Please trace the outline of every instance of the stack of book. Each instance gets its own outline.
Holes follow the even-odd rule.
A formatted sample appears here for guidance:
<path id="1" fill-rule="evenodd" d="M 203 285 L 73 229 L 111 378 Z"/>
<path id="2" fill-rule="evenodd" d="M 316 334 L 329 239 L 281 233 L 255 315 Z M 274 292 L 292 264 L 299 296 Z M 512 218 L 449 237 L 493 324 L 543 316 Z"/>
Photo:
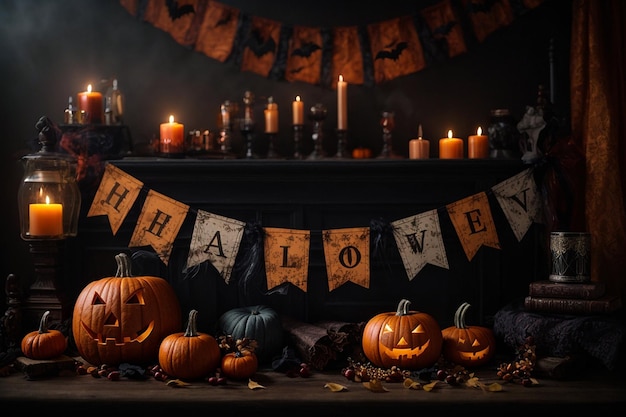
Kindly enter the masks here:
<path id="1" fill-rule="evenodd" d="M 622 307 L 621 298 L 617 296 L 606 294 L 606 285 L 602 282 L 568 283 L 555 282 L 548 280 L 533 281 L 529 285 L 529 295 L 525 298 L 524 303 L 526 309 L 532 311 L 565 314 L 601 314 L 610 313 L 618 310 Z"/>

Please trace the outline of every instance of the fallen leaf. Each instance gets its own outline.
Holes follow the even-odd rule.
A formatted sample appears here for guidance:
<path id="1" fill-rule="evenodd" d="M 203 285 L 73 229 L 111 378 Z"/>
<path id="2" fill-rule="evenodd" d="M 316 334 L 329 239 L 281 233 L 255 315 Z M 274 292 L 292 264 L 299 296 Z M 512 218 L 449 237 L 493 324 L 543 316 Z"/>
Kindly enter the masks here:
<path id="1" fill-rule="evenodd" d="M 388 389 L 387 389 L 383 386 L 381 381 L 376 379 L 372 379 L 371 381 L 365 382 L 362 383 L 365 388 L 373 392 L 388 392 Z"/>
<path id="2" fill-rule="evenodd" d="M 169 381 L 165 384 L 168 386 L 175 387 L 177 388 L 180 387 L 184 387 L 190 385 L 190 384 L 179 379 L 175 379 L 171 380 L 167 380 Z"/>
<path id="3" fill-rule="evenodd" d="M 403 386 L 406 388 L 411 389 L 418 390 L 422 389 L 421 383 L 420 383 L 409 378 L 405 378 L 403 382 Z"/>
<path id="4" fill-rule="evenodd" d="M 347 391 L 347 387 L 343 385 L 335 383 L 327 383 L 323 386 L 326 388 L 330 388 L 329 389 L 334 392 Z"/>
<path id="5" fill-rule="evenodd" d="M 487 391 L 492 392 L 497 392 L 502 391 L 503 388 L 502 385 L 496 382 L 494 382 L 494 383 L 486 385 L 485 387 Z"/>
<path id="6" fill-rule="evenodd" d="M 248 388 L 252 390 L 259 389 L 265 389 L 265 386 L 262 385 L 256 382 L 251 379 L 249 379 L 248 386 Z"/>
<path id="7" fill-rule="evenodd" d="M 436 380 L 432 382 L 424 385 L 422 388 L 423 388 L 423 390 L 428 392 L 432 390 L 437 384 L 438 382 L 438 380 Z"/>

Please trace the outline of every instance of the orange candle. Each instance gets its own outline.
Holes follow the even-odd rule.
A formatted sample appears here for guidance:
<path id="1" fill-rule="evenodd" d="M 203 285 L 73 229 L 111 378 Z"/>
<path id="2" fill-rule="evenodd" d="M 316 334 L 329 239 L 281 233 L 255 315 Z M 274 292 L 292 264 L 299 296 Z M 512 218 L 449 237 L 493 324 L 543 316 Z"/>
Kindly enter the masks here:
<path id="1" fill-rule="evenodd" d="M 463 140 L 459 138 L 454 138 L 453 135 L 452 130 L 448 130 L 448 138 L 444 138 L 440 139 L 439 144 L 439 155 L 440 159 L 463 159 Z"/>
<path id="2" fill-rule="evenodd" d="M 430 151 L 430 141 L 422 139 L 422 128 L 421 123 L 418 128 L 418 139 L 411 139 L 409 142 L 409 159 L 428 159 Z"/>
<path id="3" fill-rule="evenodd" d="M 300 96 L 296 96 L 295 101 L 294 100 L 292 104 L 293 120 L 293 125 L 302 125 L 304 121 L 303 110 L 304 112 L 304 104 L 301 100 Z"/>
<path id="4" fill-rule="evenodd" d="M 160 152 L 170 154 L 177 154 L 184 153 L 185 149 L 184 144 L 184 125 L 174 121 L 174 116 L 170 115 L 168 123 L 162 123 L 160 126 Z"/>
<path id="5" fill-rule="evenodd" d="M 338 109 L 337 122 L 337 126 L 338 130 L 347 130 L 347 82 L 345 82 L 343 76 L 339 74 L 339 79 L 337 83 L 337 105 Z"/>
<path id="6" fill-rule="evenodd" d="M 50 203 L 50 198 L 46 195 L 46 203 L 37 203 L 29 205 L 29 234 L 32 236 L 58 236 L 63 235 L 63 214 L 62 205 L 57 203 Z"/>
<path id="7" fill-rule="evenodd" d="M 278 133 L 278 119 L 279 115 L 278 110 L 278 105 L 273 102 L 273 97 L 269 97 L 267 105 L 264 111 L 265 121 L 265 133 Z"/>
<path id="8" fill-rule="evenodd" d="M 80 121 L 84 124 L 94 124 L 103 123 L 104 118 L 103 101 L 102 93 L 98 92 L 92 91 L 92 87 L 89 83 L 87 91 L 78 93 L 78 108 L 80 115 Z"/>
<path id="9" fill-rule="evenodd" d="M 482 128 L 478 126 L 476 135 L 470 135 L 468 138 L 468 157 L 473 159 L 480 158 L 489 158 L 489 152 L 488 135 L 482 135 Z"/>

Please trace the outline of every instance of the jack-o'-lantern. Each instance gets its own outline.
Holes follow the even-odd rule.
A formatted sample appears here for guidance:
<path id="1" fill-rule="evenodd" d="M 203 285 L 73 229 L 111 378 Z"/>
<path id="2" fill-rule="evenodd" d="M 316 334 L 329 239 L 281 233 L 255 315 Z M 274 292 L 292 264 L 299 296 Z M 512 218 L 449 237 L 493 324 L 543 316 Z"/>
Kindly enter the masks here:
<path id="1" fill-rule="evenodd" d="M 160 343 L 167 336 L 181 329 L 181 311 L 178 299 L 173 289 L 165 279 L 154 276 L 131 276 L 131 261 L 127 254 L 122 253 L 115 256 L 118 267 L 115 277 L 106 277 L 88 284 L 80 293 L 74 307 L 72 321 L 72 331 L 77 350 L 86 361 L 94 365 L 117 365 L 121 363 L 146 364 L 157 360 Z"/>
<path id="2" fill-rule="evenodd" d="M 379 367 L 389 368 L 395 365 L 401 369 L 416 370 L 431 366 L 440 358 L 443 341 L 440 326 L 432 316 L 423 312 L 409 310 L 410 300 L 403 299 L 399 303 L 396 312 L 387 312 L 376 315 L 367 322 L 364 328 L 362 339 L 363 352 L 372 363 Z"/>
<path id="3" fill-rule="evenodd" d="M 495 353 L 496 340 L 491 328 L 479 326 L 467 326 L 465 322 L 465 315 L 470 306 L 470 303 L 463 303 L 457 308 L 454 319 L 454 325 L 446 328 L 442 330 L 443 344 L 442 350 L 445 359 L 451 362 L 468 367 L 483 365 L 490 361 Z"/>

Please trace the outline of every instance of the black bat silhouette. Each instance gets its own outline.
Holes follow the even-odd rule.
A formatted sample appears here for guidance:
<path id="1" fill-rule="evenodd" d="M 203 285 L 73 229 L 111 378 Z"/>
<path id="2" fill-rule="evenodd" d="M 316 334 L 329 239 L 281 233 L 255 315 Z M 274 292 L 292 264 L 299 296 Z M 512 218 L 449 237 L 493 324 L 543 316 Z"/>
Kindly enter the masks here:
<path id="1" fill-rule="evenodd" d="M 408 47 L 408 42 L 399 42 L 393 49 L 389 50 L 383 50 L 379 51 L 376 55 L 375 60 L 382 59 L 391 59 L 397 61 L 401 55 L 402 51 Z"/>
<path id="2" fill-rule="evenodd" d="M 219 26 L 228 24 L 231 21 L 232 17 L 232 12 L 229 10 L 228 10 L 224 12 L 220 19 L 216 22 L 215 27 L 219 27 Z"/>
<path id="3" fill-rule="evenodd" d="M 195 13 L 194 7 L 190 4 L 181 6 L 179 7 L 177 0 L 166 0 L 166 5 L 168 9 L 169 16 L 173 21 L 187 14 Z"/>
<path id="4" fill-rule="evenodd" d="M 267 40 L 263 39 L 260 31 L 255 29 L 251 31 L 251 35 L 246 42 L 246 46 L 250 48 L 254 53 L 257 57 L 261 57 L 267 53 L 274 53 L 276 48 L 276 43 L 274 39 L 270 36 Z"/>
<path id="5" fill-rule="evenodd" d="M 451 31 L 452 31 L 453 27 L 458 23 L 454 21 L 450 21 L 434 29 L 432 33 L 433 37 L 444 36 L 448 35 Z"/>
<path id="6" fill-rule="evenodd" d="M 321 49 L 322 48 L 318 45 L 312 42 L 305 42 L 298 48 L 294 49 L 291 55 L 294 56 L 300 56 L 306 58 L 310 57 L 314 52 Z"/>

